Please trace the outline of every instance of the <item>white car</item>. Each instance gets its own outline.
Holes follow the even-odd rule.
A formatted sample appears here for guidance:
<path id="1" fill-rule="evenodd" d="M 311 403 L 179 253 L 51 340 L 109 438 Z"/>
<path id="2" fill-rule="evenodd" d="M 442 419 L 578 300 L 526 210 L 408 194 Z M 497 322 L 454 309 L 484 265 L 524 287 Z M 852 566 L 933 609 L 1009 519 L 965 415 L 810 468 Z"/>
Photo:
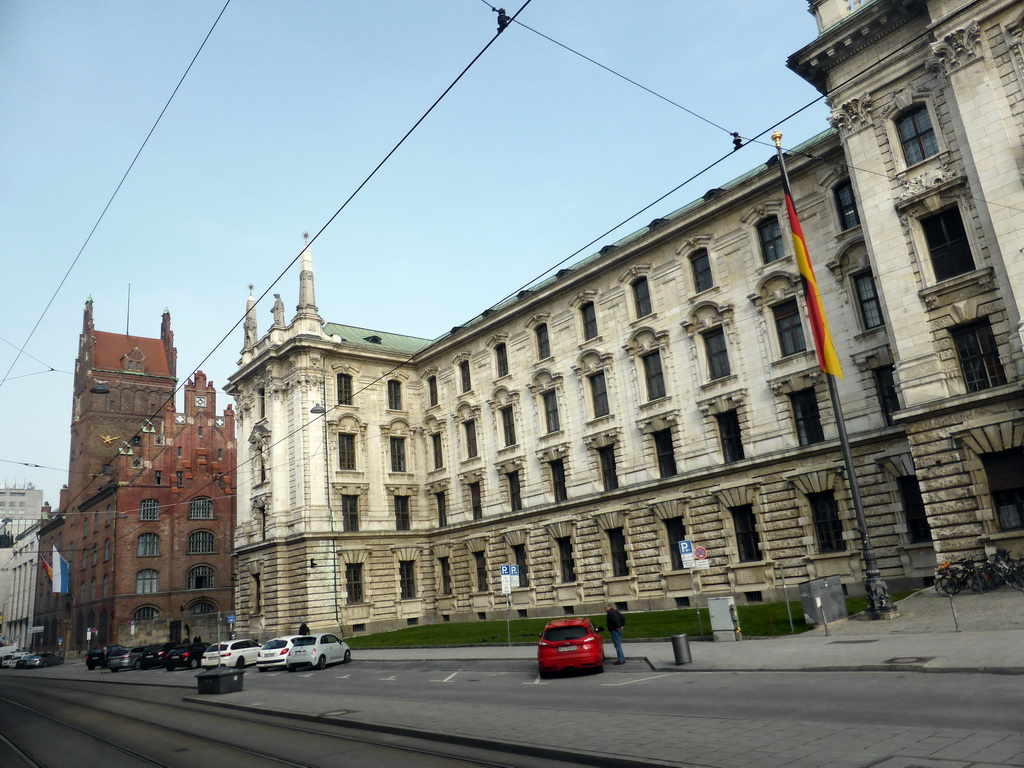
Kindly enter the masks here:
<path id="1" fill-rule="evenodd" d="M 230 666 L 241 668 L 257 663 L 258 657 L 261 647 L 257 641 L 249 639 L 240 639 L 213 644 L 209 647 L 203 655 L 201 662 L 202 667 L 207 669 L 219 666 Z"/>
<path id="2" fill-rule="evenodd" d="M 284 669 L 294 640 L 298 638 L 308 637 L 303 635 L 277 637 L 265 643 L 258 653 L 256 662 L 258 671 L 263 672 L 273 669 Z"/>
<path id="3" fill-rule="evenodd" d="M 330 664 L 351 662 L 351 654 L 349 646 L 333 634 L 319 634 L 307 636 L 301 636 L 294 638 L 285 666 L 290 673 L 299 667 L 308 665 L 316 669 L 323 669 Z"/>
<path id="4" fill-rule="evenodd" d="M 31 654 L 31 652 L 26 650 L 16 650 L 2 656 L 0 659 L 0 667 L 7 668 L 15 668 L 17 660 Z"/>

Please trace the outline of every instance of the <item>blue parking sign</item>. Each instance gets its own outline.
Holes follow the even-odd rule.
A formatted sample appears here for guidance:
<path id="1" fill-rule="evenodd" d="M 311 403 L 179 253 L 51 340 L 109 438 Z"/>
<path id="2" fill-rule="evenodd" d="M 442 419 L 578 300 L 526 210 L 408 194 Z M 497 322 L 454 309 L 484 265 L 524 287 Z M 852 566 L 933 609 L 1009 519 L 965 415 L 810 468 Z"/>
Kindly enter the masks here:
<path id="1" fill-rule="evenodd" d="M 686 540 L 682 540 L 678 542 L 680 555 L 683 557 L 693 557 L 694 553 L 694 550 L 692 541 Z"/>

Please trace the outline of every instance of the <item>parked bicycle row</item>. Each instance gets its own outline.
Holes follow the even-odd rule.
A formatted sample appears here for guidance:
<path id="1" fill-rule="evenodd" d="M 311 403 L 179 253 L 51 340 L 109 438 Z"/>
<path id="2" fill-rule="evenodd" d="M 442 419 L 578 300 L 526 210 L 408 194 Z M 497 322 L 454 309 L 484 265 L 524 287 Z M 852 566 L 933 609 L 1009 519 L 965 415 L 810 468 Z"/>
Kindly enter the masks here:
<path id="1" fill-rule="evenodd" d="M 1006 550 L 998 549 L 995 554 L 982 561 L 967 560 L 944 563 L 936 567 L 935 588 L 938 593 L 944 596 L 951 596 L 966 590 L 978 592 L 997 589 L 1005 584 L 1024 592 L 1024 558 L 1013 558 Z"/>

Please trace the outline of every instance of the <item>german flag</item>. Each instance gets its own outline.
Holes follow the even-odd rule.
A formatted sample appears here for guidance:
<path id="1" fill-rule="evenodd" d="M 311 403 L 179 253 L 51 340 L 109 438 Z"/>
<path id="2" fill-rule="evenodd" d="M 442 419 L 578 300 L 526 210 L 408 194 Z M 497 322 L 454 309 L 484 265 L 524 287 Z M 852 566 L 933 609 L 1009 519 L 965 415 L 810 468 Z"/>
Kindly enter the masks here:
<path id="1" fill-rule="evenodd" d="M 777 145 L 788 219 L 793 238 L 797 261 L 802 280 L 809 317 L 820 367 L 823 372 L 843 378 L 842 369 L 833 344 L 820 294 L 808 253 L 801 225 L 796 213 L 781 150 L 781 134 L 775 145 Z"/>

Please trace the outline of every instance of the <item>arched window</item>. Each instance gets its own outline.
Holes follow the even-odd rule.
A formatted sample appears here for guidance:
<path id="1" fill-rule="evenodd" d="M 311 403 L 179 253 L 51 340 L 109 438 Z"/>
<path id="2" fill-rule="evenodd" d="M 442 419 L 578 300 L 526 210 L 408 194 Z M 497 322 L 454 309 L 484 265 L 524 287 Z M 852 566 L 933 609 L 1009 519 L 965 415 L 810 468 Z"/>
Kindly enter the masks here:
<path id="1" fill-rule="evenodd" d="M 104 574 L 102 582 L 102 596 L 105 598 L 110 596 L 109 574 Z"/>
<path id="2" fill-rule="evenodd" d="M 90 600 L 95 600 L 97 596 L 96 585 L 96 581 L 94 577 L 90 584 Z"/>
<path id="3" fill-rule="evenodd" d="M 98 545 L 94 543 L 92 550 L 92 557 L 91 562 L 93 566 L 97 565 L 98 559 Z"/>
<path id="4" fill-rule="evenodd" d="M 143 499 L 140 505 L 140 520 L 146 521 L 159 519 L 159 502 L 155 499 Z"/>
<path id="5" fill-rule="evenodd" d="M 189 535 L 187 552 L 190 554 L 208 554 L 214 552 L 215 537 L 213 533 L 209 531 L 196 531 Z"/>
<path id="6" fill-rule="evenodd" d="M 158 592 L 159 578 L 158 570 L 151 569 L 145 569 L 138 572 L 136 578 L 136 594 L 147 594 Z"/>
<path id="7" fill-rule="evenodd" d="M 213 519 L 213 501 L 209 498 L 202 497 L 194 499 L 190 503 L 189 507 L 190 513 L 190 519 Z"/>
<path id="8" fill-rule="evenodd" d="M 205 565 L 198 565 L 189 570 L 187 575 L 188 589 L 193 590 L 214 589 L 214 570 L 211 566 Z"/>
<path id="9" fill-rule="evenodd" d="M 159 556 L 160 552 L 160 538 L 158 534 L 154 533 L 144 533 L 137 538 L 137 556 L 143 557 L 150 556 Z"/>
<path id="10" fill-rule="evenodd" d="M 211 603 L 207 601 L 199 601 L 189 606 L 188 613 L 192 615 L 196 615 L 209 614 L 215 612 L 215 606 Z"/>
<path id="11" fill-rule="evenodd" d="M 111 544 L 110 539 L 106 539 L 104 545 L 104 553 L 103 558 L 104 562 L 109 562 L 110 558 L 111 550 Z"/>
<path id="12" fill-rule="evenodd" d="M 135 610 L 132 617 L 136 621 L 145 621 L 155 619 L 158 617 L 159 613 L 155 607 L 151 606 L 144 606 Z"/>

